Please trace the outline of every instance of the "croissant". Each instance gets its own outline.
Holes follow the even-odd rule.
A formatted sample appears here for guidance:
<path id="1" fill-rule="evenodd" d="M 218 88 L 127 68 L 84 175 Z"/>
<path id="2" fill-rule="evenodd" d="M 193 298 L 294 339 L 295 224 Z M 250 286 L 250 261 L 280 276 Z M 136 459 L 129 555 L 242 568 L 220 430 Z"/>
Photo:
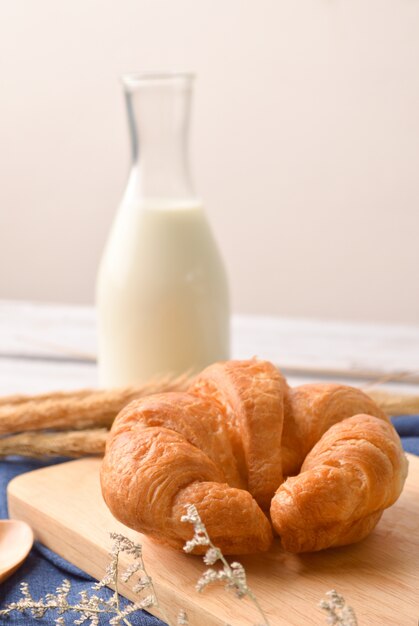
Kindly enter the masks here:
<path id="1" fill-rule="evenodd" d="M 268 550 L 273 540 L 273 532 L 279 533 L 284 549 L 294 552 L 310 551 L 359 541 L 374 528 L 383 510 L 394 502 L 401 492 L 407 472 L 407 463 L 397 434 L 385 414 L 361 390 L 339 385 L 306 385 L 292 389 L 275 366 L 269 362 L 253 359 L 248 361 L 230 361 L 214 364 L 203 371 L 186 392 L 172 392 L 139 399 L 126 406 L 117 417 L 112 427 L 101 469 L 101 482 L 103 497 L 114 516 L 126 525 L 176 549 L 181 549 L 192 533 L 190 525 L 180 522 L 187 503 L 195 504 L 212 540 L 226 554 L 243 554 Z"/>

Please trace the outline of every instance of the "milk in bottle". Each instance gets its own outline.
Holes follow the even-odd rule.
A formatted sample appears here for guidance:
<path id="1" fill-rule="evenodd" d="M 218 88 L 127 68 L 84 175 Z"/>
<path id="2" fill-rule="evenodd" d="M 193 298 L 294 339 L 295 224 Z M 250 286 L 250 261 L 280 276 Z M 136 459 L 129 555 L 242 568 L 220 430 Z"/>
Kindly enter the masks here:
<path id="1" fill-rule="evenodd" d="M 212 362 L 229 358 L 229 302 L 227 281 L 223 263 L 201 201 L 194 192 L 190 180 L 187 157 L 187 137 L 192 77 L 186 74 L 141 74 L 125 76 L 123 80 L 131 138 L 133 162 L 125 194 L 115 217 L 101 261 L 97 278 L 98 352 L 100 385 L 105 386 L 119 386 L 140 383 L 162 375 L 177 375 L 187 371 L 196 372 Z"/>

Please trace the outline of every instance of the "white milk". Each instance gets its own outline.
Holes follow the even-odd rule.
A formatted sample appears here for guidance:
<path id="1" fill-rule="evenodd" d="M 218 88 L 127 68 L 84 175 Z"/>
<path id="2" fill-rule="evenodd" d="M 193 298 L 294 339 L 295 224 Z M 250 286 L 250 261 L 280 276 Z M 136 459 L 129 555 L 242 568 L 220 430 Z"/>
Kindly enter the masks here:
<path id="1" fill-rule="evenodd" d="M 222 261 L 204 212 L 198 201 L 175 201 L 161 200 L 142 206 L 123 203 L 115 219 L 100 266 L 97 285 L 97 298 L 99 333 L 99 373 L 101 386 L 117 386 L 141 382 L 160 374 L 180 374 L 189 369 L 198 371 L 210 363 L 229 357 L 229 308 L 227 283 Z"/>

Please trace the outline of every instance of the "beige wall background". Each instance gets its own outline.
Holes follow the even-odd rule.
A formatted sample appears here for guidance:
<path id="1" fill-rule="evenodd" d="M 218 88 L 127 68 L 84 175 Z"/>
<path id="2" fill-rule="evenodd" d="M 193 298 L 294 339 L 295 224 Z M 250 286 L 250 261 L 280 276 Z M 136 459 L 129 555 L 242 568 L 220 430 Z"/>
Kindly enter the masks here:
<path id="1" fill-rule="evenodd" d="M 419 263 L 419 0 L 73 0 L 1 0 L 0 11 L 0 297 L 81 303 L 93 303 L 95 274 L 105 238 L 125 184 L 129 161 L 127 126 L 118 76 L 125 71 L 187 68 L 198 73 L 195 93 L 192 150 L 196 185 L 204 199 L 230 274 L 234 310 L 238 312 L 419 323 L 418 267 Z"/>

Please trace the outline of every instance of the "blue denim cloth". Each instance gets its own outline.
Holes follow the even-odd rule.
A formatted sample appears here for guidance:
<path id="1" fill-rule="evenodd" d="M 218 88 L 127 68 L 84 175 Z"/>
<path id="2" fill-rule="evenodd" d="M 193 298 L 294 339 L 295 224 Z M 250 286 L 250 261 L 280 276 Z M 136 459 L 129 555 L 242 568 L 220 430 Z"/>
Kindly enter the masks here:
<path id="1" fill-rule="evenodd" d="M 69 597 L 72 601 L 76 601 L 81 590 L 89 590 L 94 581 L 91 577 L 86 574 L 40 544 L 35 545 L 24 565 L 10 578 L 0 585 L 0 608 L 9 603 L 17 600 L 20 596 L 19 584 L 23 581 L 28 582 L 34 598 L 38 598 L 54 590 L 66 578 L 72 582 L 72 590 Z M 16 475 L 33 470 L 52 463 L 42 463 L 38 461 L 29 461 L 16 458 L 0 462 L 0 518 L 7 518 L 6 489 L 7 483 Z M 408 452 L 419 455 L 419 416 L 397 417 L 393 422 L 401 437 L 404 449 Z M 14 613 L 10 618 L 0 620 L 0 624 L 8 624 L 12 626 L 27 626 L 41 624 L 47 626 L 53 626 L 55 615 L 47 613 L 43 620 L 36 620 L 27 615 Z M 138 612 L 129 617 L 134 626 L 163 626 L 163 622 L 145 612 Z M 100 592 L 104 597 L 109 598 L 111 594 L 111 590 L 105 589 Z M 100 621 L 101 626 L 109 623 L 109 619 L 104 616 Z M 67 621 L 70 625 L 74 621 L 68 617 Z M 122 598 L 121 603 L 123 607 L 126 601 Z"/>
<path id="2" fill-rule="evenodd" d="M 409 453 L 419 455 L 419 416 L 400 416 L 392 420 L 393 424 L 401 438 L 404 450 Z"/>

